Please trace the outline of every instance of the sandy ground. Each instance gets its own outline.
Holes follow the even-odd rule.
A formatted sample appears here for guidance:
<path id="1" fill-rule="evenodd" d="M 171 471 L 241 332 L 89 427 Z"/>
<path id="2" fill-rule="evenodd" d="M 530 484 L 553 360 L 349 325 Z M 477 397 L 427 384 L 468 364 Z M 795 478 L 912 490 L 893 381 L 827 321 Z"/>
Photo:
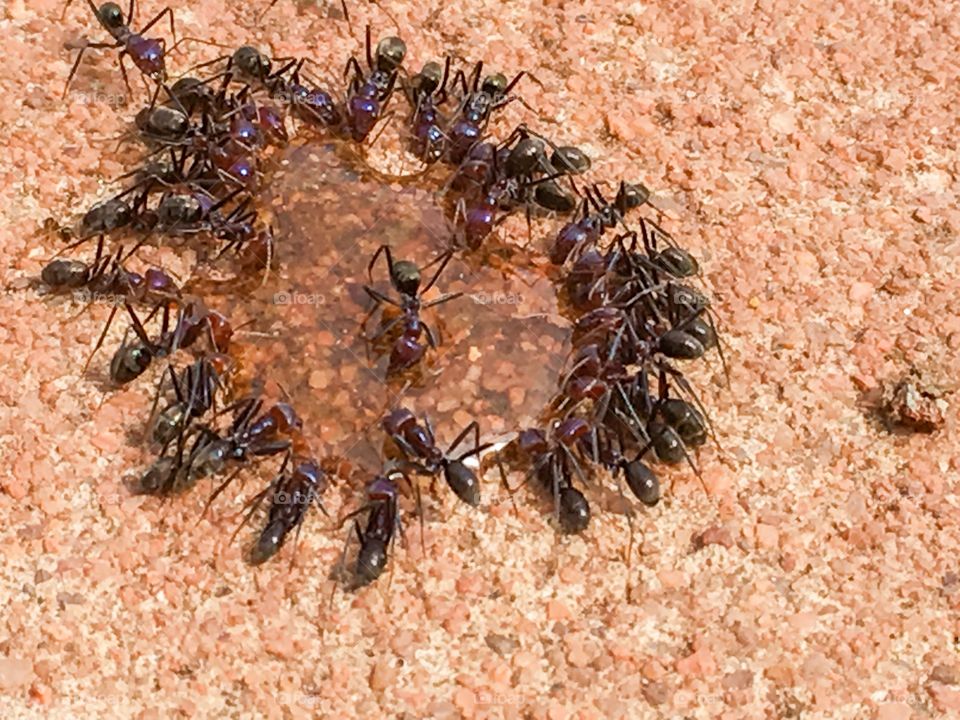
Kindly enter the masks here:
<path id="1" fill-rule="evenodd" d="M 792 2 L 647 4 L 483 1 L 451 8 L 437 1 L 356 7 L 354 23 L 388 31 L 395 16 L 414 66 L 446 52 L 536 74 L 523 93 L 542 118 L 514 105 L 500 127 L 524 118 L 591 151 L 598 180 L 640 179 L 656 190 L 671 231 L 700 255 L 724 328 L 732 374 L 727 388 L 715 362 L 698 374 L 723 446 L 699 453 L 707 491 L 684 469 L 672 474 L 667 500 L 641 516 L 643 544 L 627 568 L 623 517 L 600 512 L 583 537 L 559 538 L 541 506 L 524 496 L 517 517 L 491 480 L 482 514 L 441 502 L 426 527 L 426 548 L 415 531 L 394 557 L 392 579 L 355 594 L 336 588 L 330 577 L 343 537 L 318 518 L 306 528 L 294 567 L 283 558 L 256 571 L 242 563 L 230 513 L 196 524 L 201 496 L 164 503 L 128 496 L 120 480 L 145 459 L 126 434 L 142 417 L 146 387 L 107 396 L 80 369 L 105 315 L 22 288 L 56 249 L 56 241 L 36 232 L 45 217 L 71 217 L 111 189 L 102 183 L 127 169 L 112 147 L 128 118 L 113 54 L 91 51 L 67 100 L 58 99 L 73 57 L 63 43 L 99 33 L 86 6 L 75 1 L 61 25 L 59 1 L 9 0 L 0 14 L 3 161 L 0 166 L 4 292 L 0 298 L 0 602 L 0 713 L 5 717 L 463 717 L 924 718 L 960 716 L 960 519 L 957 397 L 947 394 L 946 424 L 932 435 L 889 432 L 871 410 L 882 384 L 915 366 L 942 386 L 960 377 L 958 135 L 960 22 L 951 3 Z M 178 32 L 235 46 L 252 38 L 278 56 L 308 54 L 336 71 L 357 42 L 326 7 L 284 0 L 255 28 L 248 5 L 209 0 L 175 8 Z M 148 2 L 139 17 L 151 17 L 162 5 Z M 193 47 L 193 57 L 210 57 L 217 49 Z"/>

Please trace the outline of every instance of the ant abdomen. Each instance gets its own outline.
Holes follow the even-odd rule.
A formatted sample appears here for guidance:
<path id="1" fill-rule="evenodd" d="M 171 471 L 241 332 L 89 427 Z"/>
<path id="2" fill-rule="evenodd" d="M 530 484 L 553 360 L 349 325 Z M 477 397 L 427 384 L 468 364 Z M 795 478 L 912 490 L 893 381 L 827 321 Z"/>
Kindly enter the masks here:
<path id="1" fill-rule="evenodd" d="M 444 465 L 444 477 L 448 485 L 460 499 L 469 505 L 475 507 L 479 505 L 481 500 L 480 483 L 475 473 L 460 461 L 453 460 Z"/>
<path id="2" fill-rule="evenodd" d="M 558 519 L 561 529 L 568 534 L 579 534 L 587 528 L 590 518 L 590 506 L 585 496 L 578 489 L 571 487 L 565 487 L 560 490 L 558 499 L 559 505 L 559 515 Z"/>

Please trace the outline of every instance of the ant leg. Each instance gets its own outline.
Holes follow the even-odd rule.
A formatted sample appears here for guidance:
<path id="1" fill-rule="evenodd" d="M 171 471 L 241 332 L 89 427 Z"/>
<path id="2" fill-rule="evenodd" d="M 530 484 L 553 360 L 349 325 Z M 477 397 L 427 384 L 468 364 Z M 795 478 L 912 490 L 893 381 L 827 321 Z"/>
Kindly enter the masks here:
<path id="1" fill-rule="evenodd" d="M 105 339 L 107 333 L 117 312 L 119 306 L 115 303 L 112 308 L 107 321 L 97 341 L 93 350 L 84 365 L 81 371 L 81 375 L 86 373 L 94 356 L 102 345 Z M 124 343 L 127 341 L 124 338 Z"/>
<path id="2" fill-rule="evenodd" d="M 476 63 L 471 84 L 472 90 L 475 94 L 479 89 L 480 85 L 480 81 L 482 70 L 483 64 L 483 60 L 481 60 Z"/>
<path id="3" fill-rule="evenodd" d="M 177 42 L 173 11 L 167 6 L 140 30 L 141 35 L 145 33 L 165 15 L 169 15 L 171 34 L 175 45 Z"/>
<path id="4" fill-rule="evenodd" d="M 85 42 L 85 44 L 81 47 L 72 67 L 62 94 L 61 99 L 66 99 L 71 82 L 77 71 L 83 55 L 86 50 L 91 48 L 96 49 L 116 48 L 118 46 L 114 43 L 109 43 L 101 42 L 95 43 Z"/>
<path id="5" fill-rule="evenodd" d="M 395 113 L 392 111 L 381 116 L 377 122 L 379 127 L 377 133 L 371 138 L 367 144 L 368 148 L 374 146 L 387 127 L 388 123 L 387 122 Z M 387 102 L 384 102 L 381 108 L 381 110 L 386 108 Z"/>
<path id="6" fill-rule="evenodd" d="M 430 325 L 423 321 L 423 327 L 425 331 L 429 347 L 436 349 L 439 344 L 437 337 Z"/>
<path id="7" fill-rule="evenodd" d="M 559 444 L 566 456 L 571 462 L 575 473 L 583 484 L 588 484 L 587 478 L 579 462 L 571 450 L 567 446 L 560 442 Z"/>
<path id="8" fill-rule="evenodd" d="M 387 303 L 396 307 L 401 307 L 401 304 L 395 300 L 368 286 L 363 286 L 363 288 L 367 293 L 376 303 L 375 307 L 382 303 Z"/>
<path id="9" fill-rule="evenodd" d="M 150 432 L 153 427 L 160 398 L 163 388 L 164 375 L 162 373 L 160 378 L 145 428 L 145 441 L 149 436 Z M 182 404 L 184 400 L 182 391 L 174 368 L 172 364 L 168 364 L 166 368 L 170 376 L 171 384 L 173 388 L 177 403 Z M 186 423 L 186 416 L 182 422 Z"/>
<path id="10" fill-rule="evenodd" d="M 372 71 L 375 67 L 372 52 L 371 27 L 368 22 L 366 26 L 365 35 L 365 45 L 366 57 L 369 69 Z"/>
<path id="11" fill-rule="evenodd" d="M 252 517 L 274 486 L 274 483 L 271 482 L 267 487 L 248 501 L 244 509 L 246 513 L 242 521 L 235 530 L 231 536 L 230 541 L 232 543 L 243 527 L 248 524 Z"/>
<path id="12" fill-rule="evenodd" d="M 228 476 L 226 480 L 218 486 L 208 499 L 204 506 L 197 523 L 199 525 L 201 521 L 206 517 L 207 512 L 214 501 L 235 479 L 239 475 L 243 468 L 242 467 L 236 469 L 232 474 Z"/>
<path id="13" fill-rule="evenodd" d="M 425 304 L 420 308 L 424 310 L 450 301 L 459 298 L 465 294 L 461 291 L 453 293 L 448 293 L 440 297 Z"/>
<path id="14" fill-rule="evenodd" d="M 62 94 L 60 99 L 65 99 L 68 93 L 69 87 L 73 78 L 76 73 L 85 51 L 91 45 L 87 44 L 80 48 L 76 58 L 69 74 Z"/>
<path id="15" fill-rule="evenodd" d="M 372 283 L 373 279 L 372 270 L 377 260 L 381 254 L 385 255 L 388 266 L 389 275 L 392 279 L 393 275 L 394 263 L 391 251 L 390 246 L 382 243 L 376 251 L 367 266 L 368 277 Z"/>
<path id="16" fill-rule="evenodd" d="M 297 554 L 298 545 L 299 545 L 300 534 L 303 526 L 302 517 L 296 525 L 296 528 L 292 551 L 290 551 L 291 556 L 288 568 L 288 572 L 292 570 L 294 566 Z"/>
<path id="17" fill-rule="evenodd" d="M 471 431 L 475 433 L 475 446 L 479 446 L 479 423 L 475 420 L 466 426 L 454 440 L 448 448 L 446 454 L 450 455 L 463 440 L 468 436 Z M 468 455 L 457 459 L 461 460 Z"/>
<path id="18" fill-rule="evenodd" d="M 421 490 L 419 481 L 415 485 L 411 483 L 414 487 L 415 503 L 416 509 L 419 519 L 420 532 L 421 548 L 420 547 L 421 556 L 425 556 L 425 524 Z"/>
<path id="19" fill-rule="evenodd" d="M 119 53 L 118 62 L 128 95 L 128 97 L 132 97 L 133 95 L 132 89 L 130 85 L 128 75 L 125 66 L 124 60 L 128 52 L 124 49 Z"/>
<path id="20" fill-rule="evenodd" d="M 347 61 L 343 75 L 346 79 L 349 75 L 352 68 L 354 76 L 351 80 L 351 84 L 362 82 L 363 74 L 360 64 L 352 55 Z"/>
<path id="21" fill-rule="evenodd" d="M 432 260 L 426 265 L 420 269 L 421 273 L 439 262 L 439 266 L 428 283 L 420 292 L 421 295 L 431 289 L 436 282 L 438 278 L 449 262 L 453 255 L 452 251 L 447 251 L 442 253 Z"/>
<path id="22" fill-rule="evenodd" d="M 521 70 L 507 85 L 504 89 L 502 94 L 505 96 L 509 94 L 523 76 L 527 74 L 525 71 Z"/>
<path id="23" fill-rule="evenodd" d="M 376 341 L 388 334 L 395 326 L 405 318 L 402 315 L 395 318 L 385 325 L 381 326 L 373 336 L 366 338 L 369 343 L 376 343 Z M 374 312 L 376 308 L 374 308 L 365 319 L 363 324 L 365 325 L 370 316 Z"/>
<path id="24" fill-rule="evenodd" d="M 515 491 L 510 488 L 503 465 L 502 461 L 498 453 L 496 459 L 496 460 L 501 480 L 501 483 L 508 493 L 514 511 L 514 515 L 518 517 L 518 508 L 514 497 Z"/>

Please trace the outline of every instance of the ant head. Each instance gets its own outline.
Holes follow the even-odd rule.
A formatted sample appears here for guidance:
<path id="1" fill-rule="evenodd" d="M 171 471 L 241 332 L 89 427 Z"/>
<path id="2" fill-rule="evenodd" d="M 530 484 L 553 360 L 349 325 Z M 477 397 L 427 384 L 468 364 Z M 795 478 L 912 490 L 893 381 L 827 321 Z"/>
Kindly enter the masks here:
<path id="1" fill-rule="evenodd" d="M 391 279 L 397 291 L 403 295 L 412 296 L 416 296 L 419 290 L 421 279 L 420 271 L 417 265 L 412 262 L 404 260 L 395 261 L 391 270 Z"/>
<path id="2" fill-rule="evenodd" d="M 614 204 L 622 213 L 640 206 L 647 202 L 651 194 L 649 189 L 642 184 L 633 184 L 621 182 Z"/>
<path id="3" fill-rule="evenodd" d="M 502 96 L 508 84 L 507 78 L 501 73 L 495 73 L 485 77 L 481 85 L 481 91 L 486 94 L 494 98 L 498 98 Z"/>
<path id="4" fill-rule="evenodd" d="M 390 73 L 394 72 L 401 66 L 406 54 L 406 44 L 399 38 L 395 36 L 391 36 L 381 40 L 378 44 L 376 50 L 376 61 L 377 69 L 383 72 Z"/>
<path id="5" fill-rule="evenodd" d="M 109 29 L 117 29 L 125 25 L 125 21 L 122 9 L 118 4 L 112 2 L 108 2 L 103 4 L 97 12 L 97 17 L 104 26 Z"/>
<path id="6" fill-rule="evenodd" d="M 265 78 L 269 75 L 272 68 L 271 60 L 253 46 L 242 46 L 235 51 L 231 59 L 231 65 L 238 67 L 241 72 L 249 76 L 261 79 Z"/>
<path id="7" fill-rule="evenodd" d="M 423 68 L 417 75 L 415 79 L 417 91 L 424 95 L 429 95 L 438 89 L 443 78 L 443 67 L 437 62 L 430 61 L 424 64 Z"/>

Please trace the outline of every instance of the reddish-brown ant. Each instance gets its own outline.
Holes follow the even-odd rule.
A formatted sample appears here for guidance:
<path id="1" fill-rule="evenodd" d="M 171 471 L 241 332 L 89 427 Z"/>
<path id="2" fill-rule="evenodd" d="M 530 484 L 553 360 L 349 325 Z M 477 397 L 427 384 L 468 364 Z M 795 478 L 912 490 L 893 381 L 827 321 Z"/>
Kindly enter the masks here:
<path id="1" fill-rule="evenodd" d="M 405 458 L 404 469 L 410 469 L 429 476 L 435 476 L 442 472 L 447 484 L 461 500 L 472 506 L 480 504 L 480 486 L 476 473 L 463 463 L 467 458 L 477 456 L 492 445 L 479 443 L 479 424 L 475 421 L 466 426 L 444 453 L 437 445 L 432 427 L 427 418 L 421 425 L 412 412 L 405 408 L 397 408 L 383 418 L 382 427 Z M 475 434 L 473 446 L 456 457 L 450 457 L 451 453 L 471 434 Z"/>
<path id="2" fill-rule="evenodd" d="M 100 25 L 113 37 L 113 42 L 97 43 L 86 43 L 81 47 L 67 80 L 63 93 L 65 97 L 85 51 L 89 48 L 122 48 L 119 57 L 120 68 L 127 90 L 132 94 L 124 62 L 125 56 L 130 56 L 135 65 L 144 75 L 157 82 L 163 81 L 166 75 L 165 60 L 166 43 L 164 39 L 147 38 L 143 35 L 165 15 L 169 15 L 171 32 L 174 42 L 176 42 L 174 16 L 171 8 L 165 8 L 143 27 L 139 33 L 133 32 L 128 23 L 133 19 L 135 11 L 135 0 L 130 0 L 129 10 L 125 18 L 119 5 L 113 2 L 106 2 L 98 9 L 92 0 L 86 1 Z"/>
<path id="3" fill-rule="evenodd" d="M 388 374 L 402 371 L 417 365 L 427 349 L 419 340 L 425 332 L 429 347 L 437 347 L 437 338 L 430 326 L 420 318 L 420 311 L 448 302 L 461 296 L 462 292 L 448 293 L 426 303 L 422 303 L 421 297 L 432 288 L 452 256 L 449 252 L 442 254 L 422 268 L 407 260 L 394 261 L 390 247 L 382 244 L 368 263 L 368 275 L 372 280 L 372 270 L 378 258 L 383 255 L 388 265 L 390 282 L 400 299 L 394 299 L 369 286 L 364 286 L 364 290 L 376 302 L 367 317 L 381 304 L 386 303 L 399 309 L 401 315 L 383 324 L 370 341 L 375 342 L 399 325 L 402 329 L 399 337 L 394 341 L 391 351 Z M 421 288 L 422 271 L 439 264 L 427 285 Z"/>

